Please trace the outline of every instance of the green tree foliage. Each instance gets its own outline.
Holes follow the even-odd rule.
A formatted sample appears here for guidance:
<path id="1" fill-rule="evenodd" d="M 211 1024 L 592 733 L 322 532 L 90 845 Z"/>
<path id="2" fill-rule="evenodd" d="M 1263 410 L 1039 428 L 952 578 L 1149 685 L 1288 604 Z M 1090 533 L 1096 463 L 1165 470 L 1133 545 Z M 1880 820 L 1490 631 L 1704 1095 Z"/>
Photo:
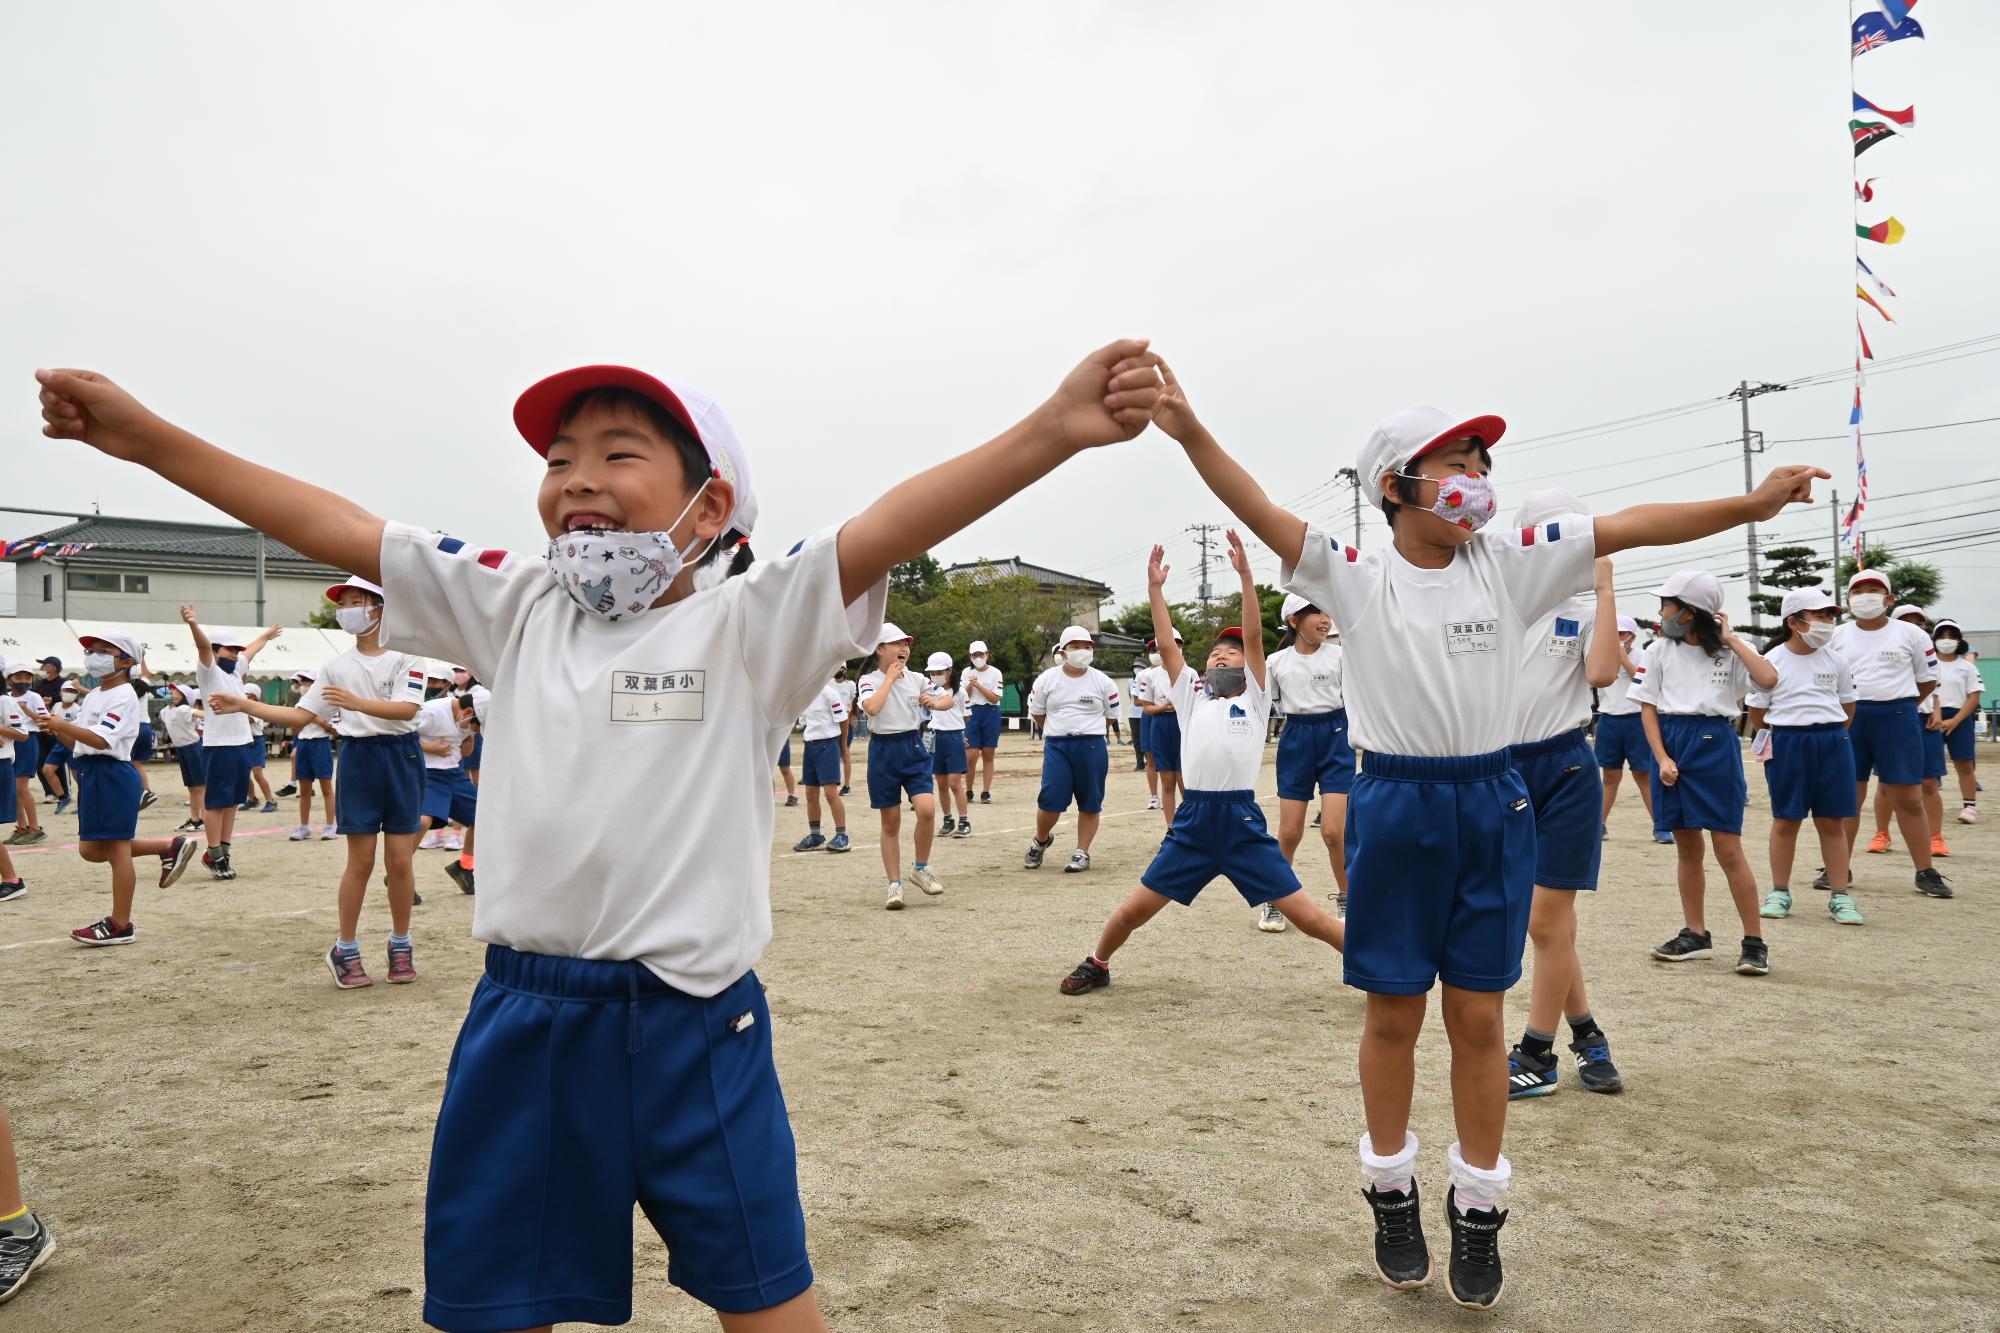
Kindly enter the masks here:
<path id="1" fill-rule="evenodd" d="M 1216 597 L 1206 609 L 1198 602 L 1169 603 L 1170 618 L 1192 652 L 1203 653 L 1221 628 L 1238 624 L 1241 610 L 1240 597 Z M 1149 603 L 1141 602 L 1127 606 L 1103 622 L 1106 628 L 1144 641 L 1154 637 Z M 1283 590 L 1257 585 L 1267 651 L 1274 651 L 1283 629 L 1278 613 L 1286 595 Z"/>
<path id="2" fill-rule="evenodd" d="M 917 576 L 901 581 L 892 572 L 887 617 L 914 637 L 912 664 L 919 672 L 931 651 L 947 652 L 952 656 L 954 676 L 969 663 L 967 648 L 974 639 L 987 642 L 992 664 L 1000 669 L 1005 679 L 1023 690 L 1048 663 L 1049 650 L 1060 631 L 1070 622 L 1071 600 L 1040 589 L 1034 579 L 1025 576 L 940 578 L 932 584 Z M 861 672 L 872 669 L 872 660 L 855 664 Z"/>
<path id="3" fill-rule="evenodd" d="M 1761 578 L 1765 586 L 1781 589 L 1807 588 L 1822 585 L 1821 571 L 1827 569 L 1827 561 L 1817 558 L 1813 548 L 1806 546 L 1782 546 L 1767 549 L 1763 554 L 1770 563 Z M 1782 592 L 1773 594 L 1760 594 L 1750 600 L 1757 617 L 1766 618 L 1775 626 L 1780 617 L 1783 596 Z"/>
<path id="4" fill-rule="evenodd" d="M 1884 572 L 1890 580 L 1897 602 L 1907 604 L 1920 604 L 1937 613 L 1944 589 L 1944 576 L 1935 565 L 1916 560 L 1898 559 L 1889 547 L 1870 545 L 1864 548 L 1863 568 Z M 1839 561 L 1837 595 L 1844 595 L 1846 583 L 1856 569 L 1851 555 L 1844 554 Z"/>
<path id="5" fill-rule="evenodd" d="M 890 587 L 892 595 L 900 592 L 907 602 L 922 604 L 937 596 L 948 585 L 941 563 L 926 553 L 893 568 L 890 575 Z"/>
<path id="6" fill-rule="evenodd" d="M 304 622 L 307 627 L 323 629 L 338 629 L 338 623 L 335 615 L 336 607 L 332 602 L 323 598 L 320 607 L 311 613 Z"/>

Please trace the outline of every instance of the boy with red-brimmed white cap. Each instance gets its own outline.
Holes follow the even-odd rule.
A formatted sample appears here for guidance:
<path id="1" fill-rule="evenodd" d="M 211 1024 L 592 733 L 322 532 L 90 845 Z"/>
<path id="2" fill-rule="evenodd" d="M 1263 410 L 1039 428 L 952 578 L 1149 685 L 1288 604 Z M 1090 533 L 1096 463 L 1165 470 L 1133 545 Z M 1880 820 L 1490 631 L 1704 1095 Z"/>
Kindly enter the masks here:
<path id="1" fill-rule="evenodd" d="M 1133 438 L 1149 423 L 1160 385 L 1144 342 L 1118 342 L 1094 352 L 1028 417 L 993 440 L 896 486 L 857 517 L 810 539 L 795 558 L 762 563 L 701 592 L 693 581 L 750 495 L 746 471 L 721 472 L 734 433 L 709 399 L 635 371 L 586 367 L 532 385 L 518 404 L 517 425 L 547 465 L 538 500 L 548 559 L 525 558 L 377 518 L 343 497 L 231 456 L 157 419 L 114 385 L 83 371 L 42 371 L 44 430 L 143 464 L 307 555 L 385 582 L 390 642 L 464 664 L 492 687 L 491 750 L 481 783 L 489 852 L 472 928 L 488 945 L 487 967 L 453 1056 L 431 1160 L 426 1226 L 427 1322 L 463 1332 L 630 1318 L 633 1204 L 640 1203 L 672 1253 L 669 1280 L 717 1310 L 771 1333 L 821 1331 L 796 1179 L 796 1150 L 772 1058 L 770 1011 L 754 968 L 771 937 L 769 762 L 834 663 L 868 653 L 884 618 L 887 575 L 1087 448 Z M 590 792 L 570 807 L 568 836 L 549 838 L 543 818 L 553 782 Z M 533 1236 L 538 1262 L 521 1263 L 521 1237 Z"/>
<path id="2" fill-rule="evenodd" d="M 112 911 L 96 922 L 71 932 L 76 943 L 91 946 L 125 945 L 135 941 L 132 910 L 136 887 L 135 856 L 160 857 L 159 887 L 168 888 L 182 875 L 198 846 L 189 834 L 160 839 L 137 839 L 136 828 L 143 788 L 130 760 L 143 708 L 128 678 L 143 659 L 144 647 L 122 632 L 83 636 L 84 672 L 98 683 L 84 699 L 75 722 L 51 714 L 43 719 L 43 727 L 71 750 L 79 789 L 79 854 L 86 862 L 111 866 Z"/>
<path id="3" fill-rule="evenodd" d="M 1367 1199 L 1376 1215 L 1376 1267 L 1392 1286 L 1420 1286 L 1433 1269 L 1418 1220 L 1415 1137 L 1408 1132 L 1417 1045 L 1429 990 L 1442 980 L 1455 1090 L 1491 1089 L 1453 1098 L 1460 1141 L 1451 1147 L 1446 1214 L 1454 1236 L 1447 1288 L 1456 1302 L 1485 1308 L 1498 1299 L 1503 1281 L 1497 1241 L 1512 1170 L 1501 1152 L 1508 1099 L 1503 994 L 1519 979 L 1535 871 L 1532 811 L 1507 747 L 1519 718 L 1519 660 L 1536 619 L 1591 584 L 1592 559 L 1627 548 L 1689 541 L 1772 515 L 1809 495 L 1813 468 L 1779 468 L 1755 493 L 1705 503 L 1644 505 L 1596 519 L 1579 515 L 1504 533 L 1481 533 L 1497 506 L 1487 473 L 1505 422 L 1494 416 L 1464 418 L 1429 407 L 1410 408 L 1380 422 L 1360 451 L 1360 490 L 1390 520 L 1393 550 L 1366 553 L 1323 534 L 1275 503 L 1199 422 L 1165 365 L 1157 423 L 1177 439 L 1211 490 L 1281 558 L 1287 587 L 1330 613 L 1340 627 L 1353 744 L 1362 759 L 1349 800 L 1349 902 L 1344 960 L 1346 982 L 1369 993 L 1359 1064 L 1368 1131 L 1359 1142 Z"/>

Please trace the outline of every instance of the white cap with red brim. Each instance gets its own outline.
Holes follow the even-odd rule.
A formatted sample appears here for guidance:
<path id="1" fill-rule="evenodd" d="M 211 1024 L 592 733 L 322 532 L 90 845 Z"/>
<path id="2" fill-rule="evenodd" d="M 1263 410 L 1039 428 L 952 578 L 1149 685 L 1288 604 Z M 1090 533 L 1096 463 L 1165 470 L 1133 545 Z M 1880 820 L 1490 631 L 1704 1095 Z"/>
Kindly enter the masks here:
<path id="1" fill-rule="evenodd" d="M 356 576 L 350 576 L 341 583 L 333 585 L 325 590 L 324 595 L 328 601 L 337 603 L 342 592 L 348 589 L 357 589 L 378 598 L 385 598 L 382 586 Z"/>
<path id="2" fill-rule="evenodd" d="M 132 635 L 113 631 L 81 636 L 79 642 L 87 650 L 94 645 L 107 647 L 136 664 L 143 658 L 144 646 Z"/>
<path id="3" fill-rule="evenodd" d="M 1410 464 L 1433 450 L 1469 438 L 1476 438 L 1489 449 L 1503 436 L 1506 426 L 1503 419 L 1491 414 L 1462 419 L 1433 406 L 1421 405 L 1399 411 L 1379 423 L 1362 448 L 1357 464 L 1362 493 L 1371 506 L 1379 508 L 1384 498 L 1380 483 L 1382 475 L 1403 472 Z"/>

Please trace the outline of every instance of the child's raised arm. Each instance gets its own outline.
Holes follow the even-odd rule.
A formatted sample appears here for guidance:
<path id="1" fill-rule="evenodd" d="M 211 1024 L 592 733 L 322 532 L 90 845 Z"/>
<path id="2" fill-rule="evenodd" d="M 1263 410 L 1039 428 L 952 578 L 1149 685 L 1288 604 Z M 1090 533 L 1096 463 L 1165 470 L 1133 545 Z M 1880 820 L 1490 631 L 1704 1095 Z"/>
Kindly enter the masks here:
<path id="1" fill-rule="evenodd" d="M 112 457 L 143 466 L 252 527 L 317 560 L 379 583 L 383 521 L 345 498 L 235 456 L 161 419 L 104 376 L 85 370 L 38 370 L 45 436 L 82 441 Z"/>
<path id="2" fill-rule="evenodd" d="M 194 607 L 190 604 L 183 604 L 180 608 L 181 618 L 190 628 L 199 664 L 205 669 L 214 665 L 214 655 L 211 643 L 200 624 Z"/>
<path id="3" fill-rule="evenodd" d="M 1792 503 L 1811 503 L 1813 479 L 1830 479 L 1831 473 L 1817 467 L 1792 465 L 1774 469 L 1753 493 L 1706 501 L 1637 505 L 1594 520 L 1595 553 L 1602 556 L 1637 547 L 1674 545 L 1705 538 L 1744 524 L 1772 519 Z"/>
<path id="4" fill-rule="evenodd" d="M 270 643 L 282 635 L 284 627 L 274 623 L 241 651 L 241 660 L 248 663 Z"/>
<path id="5" fill-rule="evenodd" d="M 1068 374 L 1054 394 L 1032 414 L 996 438 L 896 485 L 843 527 L 837 539 L 843 598 L 851 601 L 886 576 L 890 569 L 927 551 L 1085 449 L 1132 439 L 1149 425 L 1160 389 L 1157 361 L 1143 340 L 1120 340 L 1093 353 Z"/>
<path id="6" fill-rule="evenodd" d="M 1624 653 L 1617 629 L 1617 612 L 1613 563 L 1608 557 L 1600 556 L 1594 561 L 1596 606 L 1590 647 L 1585 660 L 1586 683 L 1593 689 L 1605 689 L 1616 681 Z"/>
<path id="7" fill-rule="evenodd" d="M 1174 630 L 1164 593 L 1164 584 L 1171 569 L 1164 562 L 1164 547 L 1156 544 L 1152 550 L 1148 563 L 1149 599 L 1154 628 L 1154 635 L 1161 657 L 1161 663 L 1170 684 L 1178 680 L 1185 663 L 1182 645 L 1174 638 Z"/>
<path id="8" fill-rule="evenodd" d="M 330 721 L 309 710 L 293 705 L 270 704 L 250 696 L 227 695 L 219 693 L 208 698 L 209 709 L 216 714 L 238 713 L 263 720 L 267 723 L 288 728 L 295 732 L 314 724 L 326 725 Z"/>
<path id="9" fill-rule="evenodd" d="M 1170 368 L 1162 361 L 1158 365 L 1165 384 L 1159 395 L 1155 419 L 1159 427 L 1178 442 L 1212 493 L 1289 567 L 1299 564 L 1307 528 L 1305 521 L 1270 500 L 1259 483 L 1219 445 L 1194 414 Z"/>
<path id="10" fill-rule="evenodd" d="M 1239 572 L 1242 586 L 1240 622 L 1246 671 L 1262 690 L 1267 688 L 1266 667 L 1262 629 L 1262 610 L 1249 560 L 1239 534 L 1232 528 L 1226 531 L 1231 566 Z"/>

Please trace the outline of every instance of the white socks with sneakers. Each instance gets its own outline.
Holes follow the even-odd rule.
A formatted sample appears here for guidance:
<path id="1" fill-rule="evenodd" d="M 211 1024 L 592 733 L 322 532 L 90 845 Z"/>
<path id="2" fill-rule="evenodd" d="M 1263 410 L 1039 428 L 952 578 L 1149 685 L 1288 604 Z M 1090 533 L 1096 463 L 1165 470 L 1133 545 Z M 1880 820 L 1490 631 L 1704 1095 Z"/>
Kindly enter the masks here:
<path id="1" fill-rule="evenodd" d="M 1358 1142 L 1363 1180 L 1379 1192 L 1409 1192 L 1413 1183 L 1414 1163 L 1418 1148 L 1418 1138 L 1406 1129 L 1405 1141 L 1401 1151 L 1389 1156 L 1377 1156 L 1369 1133 L 1364 1132 Z"/>
<path id="2" fill-rule="evenodd" d="M 1493 1169 L 1481 1169 L 1465 1162 L 1459 1144 L 1454 1142 L 1448 1150 L 1449 1177 L 1458 1209 L 1462 1213 L 1478 1209 L 1498 1210 L 1511 1185 L 1511 1164 L 1503 1154 Z M 1414 1133 L 1407 1131 L 1402 1149 L 1391 1155 L 1378 1155 L 1370 1135 L 1364 1132 L 1358 1143 L 1362 1177 L 1368 1185 L 1381 1192 L 1410 1192 L 1414 1176 L 1414 1166 L 1419 1144 Z"/>

